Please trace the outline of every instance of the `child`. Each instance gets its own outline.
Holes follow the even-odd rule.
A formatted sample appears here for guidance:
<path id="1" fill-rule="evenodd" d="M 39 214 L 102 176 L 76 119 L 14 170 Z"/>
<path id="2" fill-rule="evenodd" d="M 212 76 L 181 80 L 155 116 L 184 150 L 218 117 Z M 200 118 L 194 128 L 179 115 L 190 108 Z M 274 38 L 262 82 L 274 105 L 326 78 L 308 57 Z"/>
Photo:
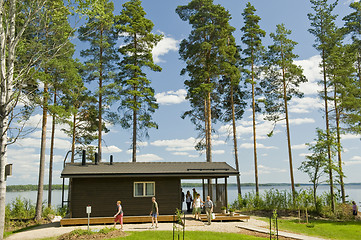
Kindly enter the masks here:
<path id="1" fill-rule="evenodd" d="M 117 212 L 114 216 L 115 220 L 114 218 L 114 229 L 118 220 L 119 221 L 121 225 L 121 230 L 123 230 L 123 213 L 121 203 L 121 201 L 117 201 Z"/>

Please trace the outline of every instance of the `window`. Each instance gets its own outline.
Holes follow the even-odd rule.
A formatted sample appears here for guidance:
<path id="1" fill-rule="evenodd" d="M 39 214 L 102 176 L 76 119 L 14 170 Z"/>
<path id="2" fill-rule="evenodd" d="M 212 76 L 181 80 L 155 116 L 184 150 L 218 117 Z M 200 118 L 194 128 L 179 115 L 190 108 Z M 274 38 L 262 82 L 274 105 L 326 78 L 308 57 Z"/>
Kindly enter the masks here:
<path id="1" fill-rule="evenodd" d="M 134 197 L 151 197 L 155 195 L 155 182 L 134 182 Z"/>

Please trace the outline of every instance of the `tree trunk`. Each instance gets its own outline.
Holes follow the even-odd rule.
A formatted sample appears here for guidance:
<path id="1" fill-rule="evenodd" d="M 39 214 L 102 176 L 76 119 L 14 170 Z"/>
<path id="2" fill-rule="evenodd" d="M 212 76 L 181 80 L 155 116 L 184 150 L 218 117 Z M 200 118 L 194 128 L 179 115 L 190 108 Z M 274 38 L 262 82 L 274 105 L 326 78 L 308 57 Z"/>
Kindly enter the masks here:
<path id="1" fill-rule="evenodd" d="M 287 139 L 288 147 L 289 163 L 290 171 L 291 185 L 292 191 L 293 201 L 295 201 L 296 193 L 294 181 L 293 168 L 292 154 L 291 143 L 290 134 L 289 119 L 288 112 L 287 93 L 286 84 L 285 73 L 285 69 L 286 68 L 282 67 L 283 87 L 283 94 L 285 110 L 286 124 Z"/>
<path id="2" fill-rule="evenodd" d="M 52 182 L 53 164 L 54 149 L 55 131 L 55 125 L 56 117 L 55 113 L 53 113 L 52 120 L 52 127 L 51 140 L 50 153 L 49 172 L 49 176 L 48 195 L 48 206 L 50 209 L 52 198 L 51 200 L 52 192 Z M 56 90 L 54 90 L 54 105 L 56 105 L 56 99 L 57 95 Z"/>
<path id="3" fill-rule="evenodd" d="M 74 113 L 73 118 L 72 134 L 72 143 L 71 148 L 72 152 L 71 159 L 71 163 L 74 163 L 75 153 L 75 143 L 76 139 L 75 141 L 76 135 L 76 115 L 78 114 Z"/>
<path id="4" fill-rule="evenodd" d="M 211 137 L 212 132 L 211 121 L 212 120 L 211 115 L 211 94 L 209 91 L 207 94 L 206 104 L 207 110 L 206 112 L 207 116 L 207 123 L 206 136 L 208 140 L 207 142 L 207 146 L 208 146 L 206 155 L 207 157 L 207 162 L 212 162 L 212 146 L 211 142 L 212 136 Z M 208 79 L 208 83 L 210 83 L 210 79 Z"/>
<path id="5" fill-rule="evenodd" d="M 334 100 L 336 119 L 336 127 L 337 141 L 338 161 L 339 172 L 340 182 L 341 192 L 342 202 L 345 203 L 346 203 L 345 194 L 343 175 L 342 164 L 342 156 L 341 152 L 342 152 L 341 146 L 341 142 L 340 123 L 340 110 L 337 104 L 337 87 L 335 83 L 334 96 Z"/>
<path id="6" fill-rule="evenodd" d="M 327 84 L 326 72 L 325 57 L 325 53 L 323 48 L 322 52 L 322 56 L 323 74 L 324 96 L 325 110 L 326 130 L 327 141 L 329 142 L 330 138 L 329 119 L 328 111 L 328 107 Z M 334 197 L 333 179 L 332 168 L 332 164 L 331 149 L 329 143 L 327 147 L 328 155 L 329 180 L 330 188 L 331 204 L 331 208 L 334 213 L 335 208 Z"/>
<path id="7" fill-rule="evenodd" d="M 239 168 L 238 153 L 238 149 L 236 132 L 235 113 L 234 105 L 234 101 L 233 94 L 234 94 L 233 87 L 232 83 L 230 83 L 231 93 L 231 99 L 232 117 L 233 136 L 234 149 L 235 161 L 235 163 L 237 172 L 239 172 Z M 237 176 L 236 177 L 237 183 L 238 195 L 241 195 L 241 188 L 240 175 L 239 175 Z"/>
<path id="8" fill-rule="evenodd" d="M 35 220 L 40 221 L 42 217 L 42 210 L 43 192 L 44 178 L 45 160 L 46 140 L 46 136 L 47 114 L 47 103 L 48 99 L 47 95 L 48 91 L 48 85 L 46 82 L 44 85 L 43 107 L 42 128 L 41 142 L 40 157 L 39 174 L 38 187 L 37 200 L 36 207 Z"/>
<path id="9" fill-rule="evenodd" d="M 102 63 L 103 59 L 103 49 L 102 45 L 103 39 L 103 30 L 101 26 L 101 33 L 100 31 L 101 37 L 100 35 L 101 42 L 99 58 L 100 65 L 99 72 L 99 92 L 98 109 L 99 113 L 98 118 L 98 162 L 101 162 L 102 156 L 102 97 L 103 73 L 103 67 Z"/>
<path id="10" fill-rule="evenodd" d="M 253 59 L 252 61 L 252 67 L 251 65 L 252 71 L 252 112 L 253 132 L 253 136 L 254 152 L 254 156 L 255 174 L 255 179 L 256 191 L 256 195 L 259 196 L 259 191 L 258 172 L 257 153 L 256 134 L 256 113 L 255 96 L 255 92 L 254 73 L 254 68 Z M 252 53 L 252 60 L 253 58 L 253 51 Z"/>
<path id="11" fill-rule="evenodd" d="M 133 111 L 133 128 L 132 145 L 132 162 L 136 162 L 136 149 L 137 133 L 137 112 L 134 108 Z M 138 101 L 137 100 L 136 96 L 134 96 L 134 102 Z"/>

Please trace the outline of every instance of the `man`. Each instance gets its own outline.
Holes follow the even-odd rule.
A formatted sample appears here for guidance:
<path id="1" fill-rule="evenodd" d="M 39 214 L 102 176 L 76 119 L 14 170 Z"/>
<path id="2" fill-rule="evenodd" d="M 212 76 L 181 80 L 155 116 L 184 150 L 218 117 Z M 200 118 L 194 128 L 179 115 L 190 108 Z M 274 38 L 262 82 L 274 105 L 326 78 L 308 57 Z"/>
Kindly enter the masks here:
<path id="1" fill-rule="evenodd" d="M 157 205 L 156 198 L 154 197 L 152 197 L 152 209 L 150 213 L 150 214 L 152 217 L 152 224 L 151 228 L 154 228 L 154 221 L 155 223 L 155 228 L 158 228 L 158 224 L 157 217 L 159 214 L 158 203 Z"/>
<path id="2" fill-rule="evenodd" d="M 211 225 L 211 221 L 213 210 L 213 203 L 210 199 L 210 196 L 207 196 L 207 198 L 204 204 L 205 206 L 205 210 L 207 215 L 208 225 Z"/>

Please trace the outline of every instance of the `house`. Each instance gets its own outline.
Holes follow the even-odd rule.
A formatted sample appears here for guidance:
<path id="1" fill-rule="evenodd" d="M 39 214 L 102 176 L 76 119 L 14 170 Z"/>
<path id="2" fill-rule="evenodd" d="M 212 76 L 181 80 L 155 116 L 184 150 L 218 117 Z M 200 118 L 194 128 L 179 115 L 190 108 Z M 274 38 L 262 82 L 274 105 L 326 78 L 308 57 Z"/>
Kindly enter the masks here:
<path id="1" fill-rule="evenodd" d="M 181 179 L 202 179 L 203 187 L 203 200 L 207 194 L 211 196 L 216 205 L 216 209 L 220 209 L 221 206 L 227 206 L 227 178 L 231 176 L 235 176 L 239 174 L 236 170 L 224 162 L 116 162 L 86 163 L 85 160 L 80 163 L 66 163 L 61 174 L 61 178 L 69 178 L 68 203 L 71 218 L 79 218 L 86 217 L 86 206 L 92 206 L 91 217 L 100 217 L 113 216 L 116 211 L 116 201 L 121 199 L 123 210 L 127 216 L 136 216 L 149 215 L 151 207 L 151 198 L 155 196 L 159 205 L 159 210 L 161 215 L 174 214 L 175 210 L 181 206 Z"/>

